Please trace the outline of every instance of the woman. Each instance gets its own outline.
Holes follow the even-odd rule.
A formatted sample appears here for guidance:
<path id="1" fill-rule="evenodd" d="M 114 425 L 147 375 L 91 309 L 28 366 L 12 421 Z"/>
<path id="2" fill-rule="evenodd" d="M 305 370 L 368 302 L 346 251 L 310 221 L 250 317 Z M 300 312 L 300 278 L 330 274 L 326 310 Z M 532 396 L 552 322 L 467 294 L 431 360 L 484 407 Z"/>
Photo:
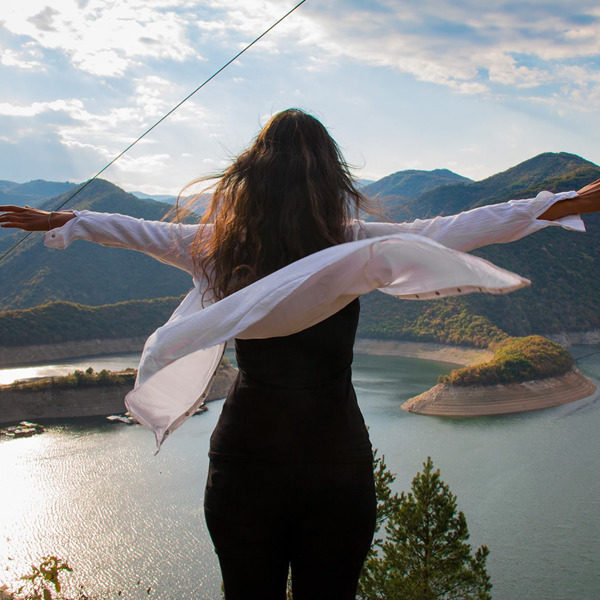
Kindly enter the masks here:
<path id="1" fill-rule="evenodd" d="M 227 339 L 235 337 L 239 373 L 225 403 L 210 445 L 210 466 L 205 498 L 205 517 L 219 557 L 227 599 L 249 598 L 284 599 L 288 569 L 291 565 L 294 599 L 354 599 L 360 569 L 373 535 L 375 511 L 371 447 L 351 382 L 352 349 L 359 311 L 358 296 L 374 288 L 402 297 L 419 299 L 478 291 L 505 292 L 529 282 L 462 252 L 490 243 L 513 241 L 551 224 L 582 230 L 578 214 L 600 210 L 600 180 L 579 191 L 556 195 L 545 192 L 532 199 L 479 208 L 459 215 L 417 221 L 408 224 L 364 223 L 350 218 L 365 204 L 337 147 L 320 121 L 294 108 L 275 115 L 248 149 L 219 178 L 209 209 L 198 226 L 148 222 L 121 216 L 85 212 L 51 212 L 11 206 L 0 207 L 2 227 L 47 231 L 46 245 L 63 248 L 76 238 L 140 250 L 194 275 L 196 286 L 166 325 L 152 335 L 145 348 L 135 389 L 127 396 L 127 405 L 140 421 L 154 429 L 159 443 L 190 414 L 207 389 Z"/>

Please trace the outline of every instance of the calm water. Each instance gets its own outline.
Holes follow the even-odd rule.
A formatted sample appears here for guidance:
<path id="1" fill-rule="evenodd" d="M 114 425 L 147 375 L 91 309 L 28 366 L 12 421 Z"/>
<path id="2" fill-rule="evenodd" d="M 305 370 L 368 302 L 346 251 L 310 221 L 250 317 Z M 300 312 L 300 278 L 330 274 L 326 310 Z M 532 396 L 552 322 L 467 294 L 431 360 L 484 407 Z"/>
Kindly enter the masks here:
<path id="1" fill-rule="evenodd" d="M 355 362 L 355 384 L 373 442 L 397 475 L 396 488 L 408 489 L 411 479 L 429 454 L 466 513 L 474 546 L 485 542 L 492 550 L 488 562 L 496 600 L 595 600 L 600 597 L 599 563 L 600 559 L 600 403 L 597 396 L 555 409 L 505 417 L 453 420 L 407 414 L 399 408 L 404 400 L 432 385 L 440 373 L 450 371 L 449 365 L 412 359 L 358 355 Z M 66 559 L 74 569 L 73 581 L 85 584 L 87 592 L 116 594 L 121 589 L 124 598 L 157 598 L 165 600 L 220 599 L 220 577 L 202 515 L 202 495 L 207 466 L 208 439 L 220 411 L 222 401 L 211 403 L 209 411 L 188 421 L 154 457 L 152 435 L 140 427 L 112 425 L 102 421 L 54 426 L 41 436 L 0 442 L 0 468 L 2 485 L 0 523 L 0 582 L 11 583 L 44 554 L 55 554 Z M 136 366 L 136 354 L 105 359 L 89 359 L 61 365 L 46 365 L 44 373 L 28 369 L 0 371 L 0 381 L 93 366 L 97 369 Z M 590 376 L 600 380 L 600 353 L 580 359 L 577 365 Z M 600 351 L 600 346 L 573 348 L 575 357 Z"/>

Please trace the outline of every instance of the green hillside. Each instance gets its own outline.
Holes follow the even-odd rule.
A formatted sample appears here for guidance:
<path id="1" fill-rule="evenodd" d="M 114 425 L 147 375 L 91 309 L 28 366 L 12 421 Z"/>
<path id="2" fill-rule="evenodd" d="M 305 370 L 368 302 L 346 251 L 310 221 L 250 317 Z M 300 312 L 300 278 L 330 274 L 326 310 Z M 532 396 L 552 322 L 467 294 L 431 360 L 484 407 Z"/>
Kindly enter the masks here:
<path id="1" fill-rule="evenodd" d="M 91 305 L 107 304 L 132 299 L 146 299 L 181 295 L 193 287 L 190 275 L 168 266 L 142 254 L 116 248 L 104 248 L 89 242 L 77 241 L 65 251 L 46 248 L 43 244 L 43 234 L 35 233 L 0 264 L 0 276 L 2 283 L 0 290 L 0 310 L 29 307 L 55 300 L 62 300 Z M 148 219 L 161 219 L 171 207 L 153 200 L 141 200 L 106 181 L 96 180 L 79 195 L 71 208 L 94 210 L 104 212 L 116 212 Z M 22 236 L 22 232 L 11 231 L 0 238 L 0 251 L 8 247 Z M 60 204 L 64 196 L 42 204 L 44 208 L 50 209 Z"/>
<path id="2" fill-rule="evenodd" d="M 445 316 L 451 315 L 454 323 L 462 314 L 462 331 L 479 330 L 481 322 L 515 336 L 596 329 L 600 327 L 600 312 L 597 308 L 600 272 L 600 214 L 584 216 L 587 229 L 585 234 L 550 228 L 511 244 L 490 246 L 473 252 L 499 265 L 531 279 L 533 285 L 508 295 L 471 294 L 463 297 L 417 303 L 396 301 L 376 292 L 362 298 L 362 316 L 358 334 L 367 337 L 383 337 L 445 341 L 451 336 L 455 342 L 463 343 Z M 545 153 L 482 181 L 438 187 L 412 200 L 398 199 L 398 204 L 415 218 L 454 213 L 484 205 L 516 198 L 532 197 L 541 190 L 565 191 L 579 188 L 600 176 L 600 167 L 577 156 L 565 153 Z M 494 339 L 494 333 L 478 334 L 479 339 Z"/>
<path id="3" fill-rule="evenodd" d="M 566 331 L 580 331 L 600 328 L 600 312 L 596 308 L 600 270 L 600 215 L 585 216 L 588 233 L 581 234 L 552 227 L 513 244 L 491 246 L 477 251 L 479 255 L 531 279 L 533 286 L 505 296 L 479 294 L 428 302 L 400 301 L 376 292 L 363 297 L 359 336 L 366 337 L 437 341 L 485 347 L 510 335 L 519 336 Z M 191 277 L 135 252 L 104 248 L 80 240 L 64 251 L 43 248 L 41 235 L 35 234 L 0 265 L 0 310 L 31 307 L 59 300 L 94 306 L 132 300 L 179 296 L 191 288 Z M 531 197 L 544 188 L 556 191 L 576 189 L 600 176 L 600 167 L 574 155 L 545 153 L 482 181 L 439 184 L 440 174 L 454 180 L 461 177 L 446 171 L 429 172 L 430 181 L 419 183 L 428 190 L 414 197 L 409 197 L 417 188 L 401 187 L 401 181 L 414 183 L 415 171 L 395 173 L 385 184 L 385 190 L 404 190 L 405 197 L 387 197 L 390 211 L 406 212 L 406 219 L 451 213 L 509 199 Z M 95 181 L 78 198 L 77 207 L 110 212 L 119 212 L 151 219 L 160 219 L 170 207 L 155 201 L 139 199 L 106 181 Z M 5 233 L 0 239 L 0 250 L 15 239 L 15 233 Z M 46 205 L 56 207 L 60 198 Z"/>
<path id="4" fill-rule="evenodd" d="M 568 372 L 573 367 L 573 360 L 569 353 L 558 344 L 536 335 L 518 338 L 508 338 L 496 346 L 493 359 L 487 362 L 469 366 L 452 371 L 449 375 L 440 376 L 438 382 L 458 386 L 508 384 L 559 376 Z"/>
<path id="5" fill-rule="evenodd" d="M 69 302 L 51 302 L 33 308 L 0 312 L 0 347 L 45 344 L 94 339 L 108 339 L 147 336 L 160 326 L 165 323 L 182 298 L 162 298 L 153 300 L 136 300 L 101 306 L 86 306 Z"/>

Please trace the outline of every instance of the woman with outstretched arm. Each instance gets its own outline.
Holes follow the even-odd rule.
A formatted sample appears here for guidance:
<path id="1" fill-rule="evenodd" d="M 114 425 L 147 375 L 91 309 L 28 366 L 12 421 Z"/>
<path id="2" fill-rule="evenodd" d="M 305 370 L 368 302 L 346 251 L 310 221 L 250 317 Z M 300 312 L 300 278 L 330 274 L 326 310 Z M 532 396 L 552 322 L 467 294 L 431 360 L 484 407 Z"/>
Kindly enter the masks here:
<path id="1" fill-rule="evenodd" d="M 318 119 L 294 108 L 275 115 L 250 146 L 219 176 L 208 211 L 197 225 L 145 221 L 126 216 L 85 211 L 49 212 L 28 207 L 0 206 L 0 226 L 46 232 L 46 246 L 65 249 L 75 238 L 141 251 L 192 274 L 195 286 L 168 322 L 148 338 L 135 385 L 125 404 L 139 421 L 154 430 L 158 445 L 188 417 L 206 393 L 227 341 L 234 338 L 239 372 L 210 441 L 210 465 L 205 497 L 205 516 L 220 562 L 227 600 L 250 599 L 283 600 L 290 565 L 295 600 L 323 598 L 344 600 L 354 598 L 361 567 L 372 540 L 376 509 L 370 442 L 351 382 L 352 349 L 359 315 L 358 296 L 375 289 L 406 299 L 433 298 L 479 291 L 501 294 L 528 284 L 527 280 L 464 252 L 487 244 L 511 242 L 550 225 L 584 230 L 579 214 L 600 211 L 600 179 L 576 192 L 556 194 L 542 192 L 535 198 L 486 206 L 452 216 L 401 223 L 370 223 L 351 218 L 367 203 L 356 188 L 338 147 Z"/>

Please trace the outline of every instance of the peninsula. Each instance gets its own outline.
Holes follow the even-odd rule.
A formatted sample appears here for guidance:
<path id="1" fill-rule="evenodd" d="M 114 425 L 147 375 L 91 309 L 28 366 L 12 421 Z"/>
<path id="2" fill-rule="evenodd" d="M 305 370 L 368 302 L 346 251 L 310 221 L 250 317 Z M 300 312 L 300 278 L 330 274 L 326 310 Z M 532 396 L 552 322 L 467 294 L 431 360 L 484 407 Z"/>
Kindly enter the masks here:
<path id="1" fill-rule="evenodd" d="M 405 402 L 401 408 L 410 412 L 427 415 L 461 417 L 486 416 L 522 412 L 552 407 L 582 399 L 595 393 L 597 386 L 574 367 L 572 358 L 560 345 L 540 336 L 530 336 L 523 338 L 509 338 L 496 346 L 493 360 L 453 371 L 450 375 L 441 377 L 438 384 L 429 390 Z"/>

